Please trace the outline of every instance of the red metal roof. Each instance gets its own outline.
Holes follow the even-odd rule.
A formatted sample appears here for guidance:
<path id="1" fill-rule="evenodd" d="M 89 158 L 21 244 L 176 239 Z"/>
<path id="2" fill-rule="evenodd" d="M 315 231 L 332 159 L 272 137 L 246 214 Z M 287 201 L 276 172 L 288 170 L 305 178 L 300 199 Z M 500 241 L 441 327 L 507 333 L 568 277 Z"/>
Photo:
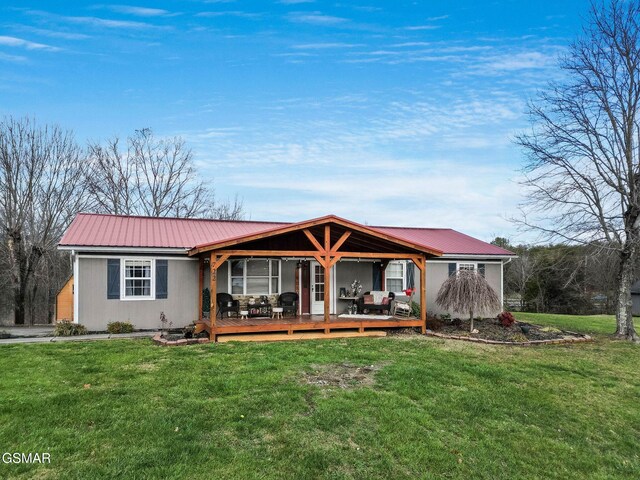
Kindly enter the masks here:
<path id="1" fill-rule="evenodd" d="M 217 220 L 164 218 L 81 213 L 77 215 L 61 239 L 60 246 L 75 247 L 110 247 L 191 249 L 195 246 L 223 241 L 274 229 L 291 224 L 282 222 L 233 221 Z M 502 255 L 513 255 L 513 253 L 498 247 L 450 229 L 411 228 L 387 227 L 369 227 L 370 228 L 431 249 L 440 250 L 447 254 Z"/>

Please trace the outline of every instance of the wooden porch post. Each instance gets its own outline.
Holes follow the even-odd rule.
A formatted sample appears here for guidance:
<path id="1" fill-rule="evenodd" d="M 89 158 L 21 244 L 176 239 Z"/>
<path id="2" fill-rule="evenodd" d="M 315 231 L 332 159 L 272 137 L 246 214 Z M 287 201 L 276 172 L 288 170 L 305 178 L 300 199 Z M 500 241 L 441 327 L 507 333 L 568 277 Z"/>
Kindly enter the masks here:
<path id="1" fill-rule="evenodd" d="M 198 306 L 198 322 L 202 321 L 203 317 L 203 299 L 204 277 L 204 258 L 200 256 L 199 261 L 199 283 Z"/>
<path id="2" fill-rule="evenodd" d="M 331 268 L 330 245 L 330 226 L 325 224 L 324 233 L 324 249 L 325 253 L 324 262 L 324 317 L 325 327 L 324 331 L 326 334 L 330 333 L 330 289 L 331 283 L 330 276 Z"/>
<path id="3" fill-rule="evenodd" d="M 216 327 L 217 305 L 216 301 L 217 287 L 217 256 L 216 252 L 211 252 L 210 257 L 210 341 L 215 342 L 216 340 L 216 333 L 215 331 Z"/>
<path id="4" fill-rule="evenodd" d="M 426 311 L 427 313 L 426 304 L 426 255 L 422 255 L 421 261 L 422 267 L 420 270 L 420 277 L 421 299 L 420 305 L 421 321 L 422 323 L 421 328 L 422 334 L 426 334 Z"/>

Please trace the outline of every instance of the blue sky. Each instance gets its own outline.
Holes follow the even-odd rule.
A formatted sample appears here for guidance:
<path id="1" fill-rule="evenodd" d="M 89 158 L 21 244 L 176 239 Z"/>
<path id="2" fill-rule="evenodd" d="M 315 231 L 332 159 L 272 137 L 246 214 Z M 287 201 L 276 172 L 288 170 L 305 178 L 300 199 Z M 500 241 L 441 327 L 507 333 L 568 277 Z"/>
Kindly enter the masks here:
<path id="1" fill-rule="evenodd" d="M 192 145 L 204 179 L 213 181 L 219 198 L 241 196 L 251 220 L 300 220 L 331 213 L 369 224 L 451 227 L 487 240 L 499 235 L 519 238 L 508 218 L 515 215 L 522 198 L 517 182 L 524 155 L 512 142 L 514 135 L 527 127 L 526 101 L 558 75 L 556 59 L 579 31 L 588 1 L 344 1 L 275 0 L 271 1 L 195 0 L 191 1 L 116 3 L 34 1 L 4 2 L 0 10 L 0 114 L 27 115 L 74 130 L 80 141 L 126 135 L 138 128 L 150 127 L 159 135 L 181 135 Z"/>

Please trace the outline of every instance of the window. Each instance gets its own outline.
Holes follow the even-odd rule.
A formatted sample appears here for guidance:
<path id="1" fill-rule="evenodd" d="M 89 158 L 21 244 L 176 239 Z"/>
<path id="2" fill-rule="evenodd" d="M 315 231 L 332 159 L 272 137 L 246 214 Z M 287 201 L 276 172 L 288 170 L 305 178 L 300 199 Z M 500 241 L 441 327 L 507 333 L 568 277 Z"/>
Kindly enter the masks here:
<path id="1" fill-rule="evenodd" d="M 153 299 L 153 260 L 149 259 L 123 259 L 123 299 Z"/>
<path id="2" fill-rule="evenodd" d="M 406 262 L 390 262 L 387 267 L 385 271 L 385 290 L 393 292 L 400 292 L 405 290 L 405 274 Z"/>
<path id="3" fill-rule="evenodd" d="M 458 263 L 458 270 L 463 270 L 474 271 L 476 268 L 476 264 L 474 263 Z"/>
<path id="4" fill-rule="evenodd" d="M 275 294 L 280 293 L 280 260 L 258 259 L 244 259 L 242 260 L 233 260 L 229 262 L 229 269 L 230 273 L 229 282 L 230 294 L 263 295 Z"/>

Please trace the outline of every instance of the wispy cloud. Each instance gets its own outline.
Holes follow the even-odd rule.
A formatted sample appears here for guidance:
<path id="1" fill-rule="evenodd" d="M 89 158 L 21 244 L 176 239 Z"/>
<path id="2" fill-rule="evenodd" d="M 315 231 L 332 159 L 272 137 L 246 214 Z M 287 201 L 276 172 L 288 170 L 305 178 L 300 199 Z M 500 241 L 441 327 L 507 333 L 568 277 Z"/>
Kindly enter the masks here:
<path id="1" fill-rule="evenodd" d="M 349 19 L 330 15 L 325 15 L 319 12 L 292 12 L 288 17 L 290 21 L 315 25 L 327 26 L 343 24 L 349 21 Z"/>
<path id="2" fill-rule="evenodd" d="M 364 44 L 359 44 L 336 42 L 328 42 L 320 43 L 316 43 L 300 44 L 294 45 L 290 48 L 296 49 L 307 50 L 337 49 L 344 48 L 351 48 L 360 47 Z"/>
<path id="3" fill-rule="evenodd" d="M 38 10 L 29 10 L 24 13 L 41 17 L 53 21 L 84 25 L 101 28 L 142 30 L 147 29 L 166 29 L 167 27 L 160 26 L 144 22 L 137 21 L 119 20 L 90 16 L 70 16 L 58 15 L 50 12 Z"/>
<path id="4" fill-rule="evenodd" d="M 426 19 L 426 21 L 431 22 L 438 21 L 442 20 L 447 19 L 451 16 L 448 15 L 442 15 L 440 16 L 430 17 Z"/>
<path id="5" fill-rule="evenodd" d="M 52 52 L 61 50 L 60 48 L 45 44 L 30 41 L 20 38 L 8 36 L 0 36 L 0 45 L 12 47 L 23 48 L 29 50 L 33 50 L 50 51 Z"/>
<path id="6" fill-rule="evenodd" d="M 27 61 L 28 60 L 26 57 L 22 56 L 8 54 L 1 52 L 0 53 L 0 61 L 3 61 L 17 63 L 23 63 Z"/>
<path id="7" fill-rule="evenodd" d="M 416 31 L 435 30 L 441 28 L 440 26 L 436 25 L 417 25 L 413 26 L 409 26 L 403 28 L 406 30 L 411 31 Z"/>
<path id="8" fill-rule="evenodd" d="M 179 13 L 173 12 L 163 9 L 136 6 L 124 5 L 100 5 L 100 7 L 119 13 L 142 17 L 169 17 L 179 15 Z"/>
<path id="9" fill-rule="evenodd" d="M 74 32 L 62 31 L 38 28 L 25 25 L 11 25 L 14 29 L 52 38 L 58 38 L 68 40 L 84 40 L 90 38 L 90 36 L 85 34 Z"/>
<path id="10" fill-rule="evenodd" d="M 241 11 L 237 10 L 231 11 L 207 11 L 199 12 L 194 16 L 199 17 L 216 17 L 229 16 L 243 18 L 258 18 L 262 16 L 262 13 L 250 12 Z"/>

